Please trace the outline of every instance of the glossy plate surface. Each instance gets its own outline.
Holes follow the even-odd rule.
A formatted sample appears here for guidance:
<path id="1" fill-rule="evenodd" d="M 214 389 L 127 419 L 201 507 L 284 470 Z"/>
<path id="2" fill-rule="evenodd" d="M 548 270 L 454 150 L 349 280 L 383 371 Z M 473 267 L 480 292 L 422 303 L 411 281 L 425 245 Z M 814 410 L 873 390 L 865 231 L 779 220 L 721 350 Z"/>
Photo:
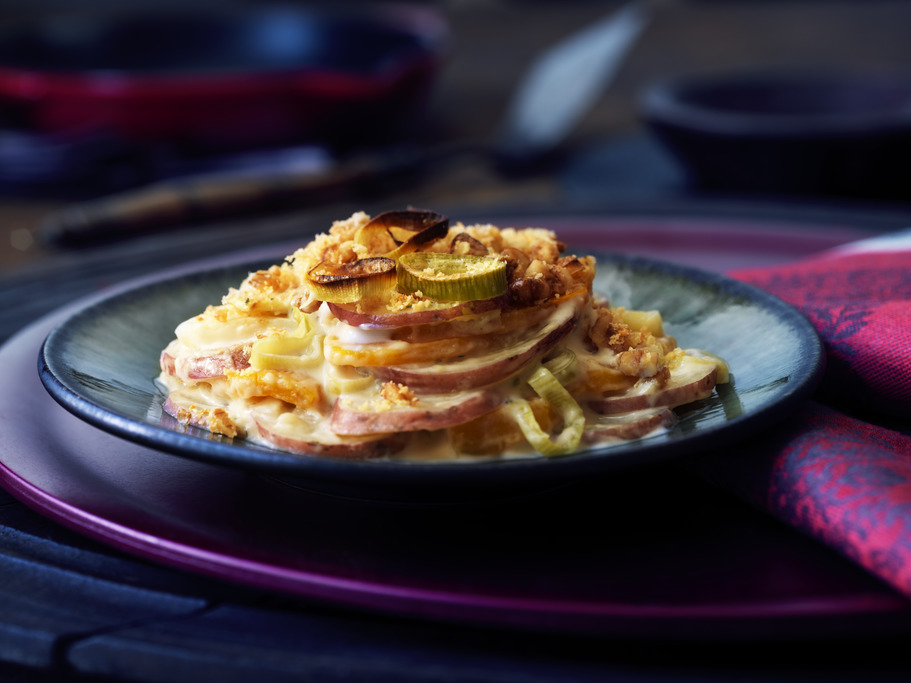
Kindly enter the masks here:
<path id="1" fill-rule="evenodd" d="M 781 638 L 908 633 L 911 622 L 909 602 L 839 555 L 705 483 L 675 463 L 608 473 L 542 493 L 444 505 L 361 501 L 309 492 L 267 476 L 175 456 L 103 432 L 60 407 L 42 387 L 32 361 L 43 338 L 65 315 L 61 312 L 29 327 L 0 349 L 0 462 L 0 484 L 26 504 L 92 538 L 155 561 L 223 579 L 335 605 L 408 616 L 553 632 L 615 635 L 624 638 Z"/>
<path id="2" fill-rule="evenodd" d="M 584 450 L 566 457 L 451 463 L 406 463 L 391 461 L 347 461 L 296 456 L 181 426 L 160 410 L 163 397 L 154 384 L 160 350 L 171 340 L 176 324 L 215 302 L 251 270 L 280 260 L 284 252 L 260 263 L 239 262 L 202 270 L 195 268 L 161 279 L 136 283 L 105 297 L 91 301 L 53 330 L 42 348 L 39 360 L 41 380 L 59 403 L 86 422 L 136 443 L 201 461 L 293 478 L 299 485 L 363 498 L 394 499 L 467 497 L 570 482 L 584 476 L 676 458 L 701 449 L 718 448 L 744 438 L 784 416 L 811 392 L 823 371 L 823 350 L 815 332 L 803 317 L 774 297 L 719 275 L 649 259 L 592 251 L 599 259 L 595 290 L 610 297 L 614 305 L 661 310 L 668 330 L 681 346 L 702 348 L 723 356 L 731 366 L 733 381 L 707 400 L 679 409 L 680 423 L 666 434 L 615 445 Z"/>
<path id="3" fill-rule="evenodd" d="M 0 349 L 0 483 L 24 503 L 93 538 L 165 564 L 323 602 L 406 615 L 567 632 L 609 634 L 630 638 L 781 638 L 909 632 L 909 602 L 830 549 L 761 514 L 687 472 L 684 459 L 647 467 L 612 468 L 595 455 L 578 459 L 604 474 L 544 491 L 538 482 L 537 493 L 509 496 L 497 467 L 462 468 L 477 482 L 489 475 L 500 494 L 475 503 L 374 502 L 308 492 L 218 455 L 180 457 L 109 434 L 59 406 L 41 384 L 33 362 L 47 334 L 99 302 L 96 298 L 61 310 L 23 330 Z M 824 230 L 776 221 L 684 220 L 674 216 L 665 219 L 593 218 L 584 222 L 563 217 L 546 224 L 568 236 L 570 244 L 606 245 L 717 269 L 790 261 L 864 235 L 827 224 Z M 743 387 L 759 370 L 742 369 L 734 384 L 748 410 L 728 438 L 735 442 L 729 453 L 736 458 L 736 439 L 778 418 L 813 381 L 783 398 Z M 362 498 L 378 492 L 362 473 L 320 461 L 313 465 L 323 487 L 350 479 L 349 493 Z M 130 284 L 129 300 L 151 287 L 174 293 L 174 278 Z M 571 480 L 564 460 L 533 464 L 529 471 L 557 472 L 556 482 Z M 403 475 L 401 468 L 370 467 L 383 491 Z M 753 336 L 731 330 L 716 339 L 733 346 Z M 256 460 L 270 455 L 242 450 L 255 468 L 269 470 Z M 730 284 L 707 276 L 704 286 L 707 293 Z M 747 291 L 745 308 L 769 310 Z M 142 432 L 156 423 L 122 420 Z M 269 261 L 275 248 L 248 255 Z M 179 282 L 204 268 L 176 273 Z M 417 481 L 436 476 L 419 467 Z M 813 339 L 809 339 L 806 358 L 813 360 Z M 190 280 L 184 293 L 198 298 Z M 143 373 L 156 365 L 142 358 Z M 148 399 L 144 388 L 134 402 Z M 308 470 L 306 486 L 317 476 Z"/>

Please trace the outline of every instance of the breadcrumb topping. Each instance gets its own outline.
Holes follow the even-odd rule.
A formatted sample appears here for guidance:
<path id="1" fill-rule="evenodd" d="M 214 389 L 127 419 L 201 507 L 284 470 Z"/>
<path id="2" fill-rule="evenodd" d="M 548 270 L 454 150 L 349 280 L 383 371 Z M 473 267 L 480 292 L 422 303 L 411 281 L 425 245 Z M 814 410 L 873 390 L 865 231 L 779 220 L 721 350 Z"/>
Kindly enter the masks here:
<path id="1" fill-rule="evenodd" d="M 435 434 L 439 443 L 459 454 L 498 454 L 527 445 L 546 455 L 567 453 L 594 439 L 620 438 L 607 427 L 614 422 L 647 426 L 642 411 L 654 409 L 651 399 L 669 385 L 671 400 L 695 400 L 712 392 L 717 375 L 727 382 L 727 366 L 713 357 L 697 362 L 664 332 L 659 311 L 626 311 L 592 295 L 596 258 L 571 254 L 551 229 L 453 223 L 435 213 L 415 210 L 424 222 L 429 213 L 435 223 L 411 222 L 416 214 L 393 212 L 395 223 L 360 212 L 336 222 L 280 263 L 249 274 L 221 300 L 178 326 L 175 339 L 161 354 L 162 382 L 172 389 L 164 408 L 179 421 L 232 437 L 244 435 L 292 452 L 376 458 L 406 447 L 424 458 L 424 434 Z M 429 285 L 408 295 L 397 291 L 394 277 L 371 289 L 341 296 L 318 287 L 312 273 L 356 271 L 362 259 L 389 262 L 413 251 L 479 257 L 481 273 L 495 260 L 505 265 L 507 287 L 456 305 Z M 546 367 L 559 356 L 573 360 L 551 376 L 565 393 L 564 402 L 534 396 L 537 389 L 527 380 L 529 368 Z M 266 357 L 252 348 L 269 346 L 271 340 L 282 341 Z M 696 389 L 682 388 L 680 377 L 700 380 Z M 354 368 L 365 381 L 348 381 Z M 438 275 L 431 264 L 424 275 Z M 439 427 L 442 414 L 451 422 Z"/>
<path id="2" fill-rule="evenodd" d="M 391 404 L 398 405 L 414 405 L 417 399 L 413 391 L 408 387 L 402 384 L 391 381 L 388 381 L 382 385 L 380 393 L 383 398 Z"/>

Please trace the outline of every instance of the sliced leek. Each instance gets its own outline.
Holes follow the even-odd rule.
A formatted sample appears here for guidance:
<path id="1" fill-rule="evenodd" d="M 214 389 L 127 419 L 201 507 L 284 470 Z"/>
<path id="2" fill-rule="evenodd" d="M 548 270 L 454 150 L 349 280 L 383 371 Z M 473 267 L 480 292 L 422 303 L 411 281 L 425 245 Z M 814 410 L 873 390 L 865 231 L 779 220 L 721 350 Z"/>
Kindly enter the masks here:
<path id="1" fill-rule="evenodd" d="M 449 227 L 449 219 L 440 214 L 430 211 L 410 209 L 402 211 L 390 211 L 380 214 L 358 229 L 354 238 L 357 243 L 365 247 L 371 254 L 380 254 L 395 259 L 403 254 L 412 252 L 422 245 L 446 235 Z"/>
<path id="2" fill-rule="evenodd" d="M 543 366 L 551 372 L 560 384 L 565 386 L 574 380 L 579 373 L 578 362 L 576 355 L 571 349 L 564 348 L 554 357 L 543 363 Z"/>
<path id="3" fill-rule="evenodd" d="M 407 294 L 418 292 L 428 298 L 444 301 L 472 301 L 492 298 L 507 292 L 506 262 L 497 258 L 443 253 L 413 252 L 402 256 L 398 259 L 397 278 L 399 290 Z"/>
<path id="4" fill-rule="evenodd" d="M 276 370 L 289 370 L 294 371 L 307 370 L 317 366 L 323 361 L 322 342 L 324 335 L 318 335 L 314 334 L 307 337 L 287 336 L 267 338 L 259 340 L 253 344 L 250 357 L 250 366 L 257 370 L 271 369 Z"/>
<path id="5" fill-rule="evenodd" d="M 256 370 L 266 370 L 264 369 L 299 371 L 306 370 L 317 366 L 322 362 L 323 354 L 322 342 L 325 335 L 316 334 L 310 317 L 291 306 L 291 315 L 299 324 L 294 334 L 261 339 L 254 342 L 251 349 L 250 362 L 251 367 Z"/>
<path id="6" fill-rule="evenodd" d="M 340 366 L 330 363 L 326 363 L 324 373 L 325 386 L 330 394 L 339 395 L 354 393 L 367 389 L 374 384 L 374 377 L 367 369 L 350 366 Z"/>
<path id="7" fill-rule="evenodd" d="M 562 432 L 553 438 L 541 428 L 528 401 L 524 399 L 513 400 L 506 406 L 516 421 L 523 434 L 533 448 L 543 455 L 548 456 L 564 455 L 573 452 L 578 448 L 585 426 L 585 416 L 580 406 L 547 368 L 540 366 L 533 372 L 528 381 L 537 394 L 557 408 L 563 418 L 564 426 Z"/>
<path id="8" fill-rule="evenodd" d="M 396 284 L 396 262 L 392 259 L 384 257 L 372 257 L 344 264 L 320 263 L 308 272 L 307 282 L 312 292 L 318 299 L 332 303 L 347 303 L 375 299 L 382 299 L 392 292 Z"/>
<path id="9" fill-rule="evenodd" d="M 293 305 L 288 308 L 288 316 L 298 323 L 298 329 L 295 336 L 303 336 L 308 333 L 312 328 L 312 324 L 309 315 L 296 306 Z"/>
<path id="10" fill-rule="evenodd" d="M 316 333 L 311 316 L 292 306 L 290 309 L 290 315 L 298 324 L 298 326 L 291 336 L 301 338 L 310 338 Z"/>

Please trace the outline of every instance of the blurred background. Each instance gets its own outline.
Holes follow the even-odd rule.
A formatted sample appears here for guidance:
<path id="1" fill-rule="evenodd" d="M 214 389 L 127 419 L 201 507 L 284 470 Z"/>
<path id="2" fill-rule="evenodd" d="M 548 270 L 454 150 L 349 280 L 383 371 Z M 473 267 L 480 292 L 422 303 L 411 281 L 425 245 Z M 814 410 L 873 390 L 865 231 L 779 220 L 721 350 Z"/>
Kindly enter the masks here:
<path id="1" fill-rule="evenodd" d="M 6 277 L 67 258 L 75 243 L 99 247 L 126 238 L 186 234 L 213 222 L 230 235 L 245 215 L 287 213 L 339 217 L 357 209 L 376 211 L 408 205 L 469 212 L 495 207 L 559 210 L 604 210 L 698 200 L 783 201 L 904 211 L 909 197 L 904 157 L 911 100 L 905 81 L 911 74 L 911 3 L 895 0 L 677 0 L 635 3 L 643 19 L 575 119 L 553 147 L 504 155 L 501 135 L 517 86 L 543 51 L 631 6 L 621 1 L 444 0 L 418 3 L 342 2 L 108 2 L 0 2 L 0 264 Z M 752 74 L 852 74 L 852 87 L 815 109 L 845 106 L 856 120 L 875 104 L 874 123 L 854 121 L 850 135 L 865 141 L 848 164 L 856 172 L 849 182 L 814 181 L 785 188 L 768 181 L 795 164 L 790 148 L 769 167 L 749 155 L 771 147 L 767 131 L 749 151 L 733 144 L 750 133 L 750 123 L 694 119 L 666 105 L 648 111 L 644 93 L 669 79 Z M 110 221 L 85 240 L 60 229 L 61 210 L 149 186 L 158 188 L 156 220 Z M 592 50 L 558 80 L 548 106 L 530 106 L 543 119 L 604 56 Z M 173 182 L 219 179 L 241 183 L 203 188 L 216 209 L 210 217 L 198 194 L 176 201 Z M 830 140 L 796 152 L 820 157 L 798 177 L 824 175 L 835 163 Z M 713 154 L 725 160 L 721 173 L 700 175 L 699 165 L 714 143 L 715 125 L 727 136 Z M 721 108 L 771 107 L 768 92 Z M 676 116 L 699 133 L 694 139 L 675 137 Z M 884 92 L 857 89 L 860 83 L 891 78 Z M 802 137 L 822 129 L 815 120 L 798 124 Z M 284 230 L 263 228 L 262 238 L 288 235 Z M 884 125 L 890 135 L 870 147 Z M 86 212 L 65 225 L 86 223 Z"/>

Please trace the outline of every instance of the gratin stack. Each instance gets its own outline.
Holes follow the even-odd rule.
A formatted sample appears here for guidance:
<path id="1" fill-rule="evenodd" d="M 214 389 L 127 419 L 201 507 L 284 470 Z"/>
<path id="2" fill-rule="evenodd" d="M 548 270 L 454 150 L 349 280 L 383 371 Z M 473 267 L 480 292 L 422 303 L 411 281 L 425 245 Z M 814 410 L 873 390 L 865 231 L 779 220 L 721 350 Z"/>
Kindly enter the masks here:
<path id="1" fill-rule="evenodd" d="M 679 349 L 674 338 L 664 332 L 660 312 L 618 309 L 593 294 L 594 257 L 569 255 L 551 230 L 455 224 L 433 211 L 390 211 L 373 218 L 361 213 L 333 224 L 329 230 L 273 267 L 252 273 L 217 304 L 177 326 L 175 339 L 162 351 L 160 380 L 168 394 L 164 409 L 181 422 L 298 454 L 341 457 L 438 460 L 565 455 L 592 445 L 639 438 L 674 425 L 673 407 L 705 398 L 728 376 L 724 361 L 705 352 Z"/>

